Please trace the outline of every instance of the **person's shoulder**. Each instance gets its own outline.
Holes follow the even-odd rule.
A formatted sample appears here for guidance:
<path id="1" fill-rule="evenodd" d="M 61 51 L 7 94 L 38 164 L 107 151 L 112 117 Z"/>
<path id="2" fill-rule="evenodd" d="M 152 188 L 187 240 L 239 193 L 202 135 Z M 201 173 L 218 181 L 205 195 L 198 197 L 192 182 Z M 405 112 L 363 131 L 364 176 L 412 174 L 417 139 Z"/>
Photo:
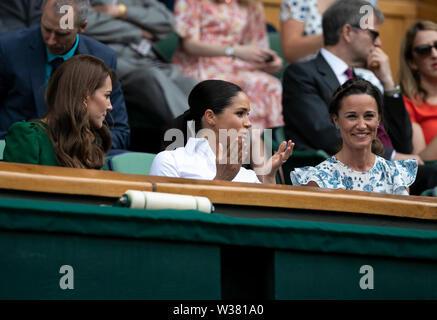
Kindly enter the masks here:
<path id="1" fill-rule="evenodd" d="M 416 159 L 410 159 L 390 161 L 379 156 L 376 156 L 377 162 L 375 168 L 380 171 L 385 170 L 391 172 L 389 173 L 395 176 L 399 174 L 404 175 L 404 174 L 414 176 L 415 178 L 417 171 L 418 167 L 418 163 Z"/>
<path id="2" fill-rule="evenodd" d="M 115 51 L 107 45 L 100 42 L 99 41 L 88 36 L 83 34 L 79 35 L 80 40 L 78 40 L 83 42 L 83 46 L 87 49 L 88 53 L 96 56 L 102 59 L 103 60 L 112 59 L 117 56 L 116 55 Z"/>
<path id="3" fill-rule="evenodd" d="M 12 134 L 25 135 L 39 135 L 42 133 L 46 134 L 46 125 L 40 121 L 39 120 L 31 121 L 27 121 L 23 120 L 14 123 L 9 127 L 8 132 L 9 134 L 14 133 Z"/>
<path id="4" fill-rule="evenodd" d="M 292 77 L 316 77 L 318 76 L 317 67 L 317 61 L 318 57 L 315 57 L 309 60 L 301 61 L 290 63 L 285 70 L 285 74 L 283 75 L 287 74 Z"/>
<path id="5" fill-rule="evenodd" d="M 21 47 L 24 45 L 28 45 L 32 39 L 37 37 L 40 33 L 40 25 L 34 25 L 34 26 L 24 29 L 10 31 L 0 34 L 0 45 L 3 49 L 7 49 L 11 52 L 14 52 L 16 55 L 17 46 Z"/>
<path id="6" fill-rule="evenodd" d="M 408 187 L 415 181 L 417 173 L 418 167 L 418 163 L 416 159 L 411 159 L 390 161 L 380 157 L 378 157 L 379 164 L 377 163 L 376 169 L 382 171 L 386 171 L 391 178 L 394 190 L 400 187 Z"/>

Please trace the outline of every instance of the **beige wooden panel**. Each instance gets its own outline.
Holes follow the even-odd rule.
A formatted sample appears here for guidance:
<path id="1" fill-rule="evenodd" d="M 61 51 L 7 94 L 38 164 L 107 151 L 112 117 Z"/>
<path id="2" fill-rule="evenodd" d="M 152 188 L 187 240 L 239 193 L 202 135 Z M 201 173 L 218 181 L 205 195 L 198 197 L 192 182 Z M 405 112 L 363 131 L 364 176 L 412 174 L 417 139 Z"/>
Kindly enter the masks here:
<path id="1" fill-rule="evenodd" d="M 263 0 L 264 9 L 265 17 L 266 22 L 267 22 L 275 27 L 278 31 L 279 33 L 280 29 L 279 14 L 280 9 L 280 5 L 282 1 L 283 0 Z"/>
<path id="2" fill-rule="evenodd" d="M 420 2 L 418 6 L 418 10 L 417 15 L 418 19 L 430 20 L 436 22 L 437 22 L 437 0 L 426 0 L 428 1 L 423 0 L 425 1 Z"/>

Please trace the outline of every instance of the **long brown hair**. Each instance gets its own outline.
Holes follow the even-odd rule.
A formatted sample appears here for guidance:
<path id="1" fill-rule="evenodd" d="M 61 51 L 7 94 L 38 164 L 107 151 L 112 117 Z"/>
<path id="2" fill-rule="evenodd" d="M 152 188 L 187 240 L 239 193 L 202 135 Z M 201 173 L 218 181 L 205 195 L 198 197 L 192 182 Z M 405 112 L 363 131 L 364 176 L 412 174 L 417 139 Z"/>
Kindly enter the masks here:
<path id="1" fill-rule="evenodd" d="M 47 113 L 44 118 L 46 119 L 48 128 L 48 135 L 53 145 L 58 164 L 65 167 L 98 169 L 102 167 L 105 155 L 111 148 L 111 140 L 109 130 L 105 121 L 101 128 L 96 128 L 91 124 L 85 102 L 86 97 L 94 94 L 96 90 L 102 87 L 109 75 L 114 84 L 115 76 L 114 71 L 105 65 L 103 61 L 91 55 L 76 55 L 63 63 L 51 77 L 46 94 Z"/>
<path id="2" fill-rule="evenodd" d="M 424 20 L 416 23 L 409 27 L 405 34 L 401 45 L 400 62 L 400 70 L 399 75 L 402 92 L 416 104 L 420 105 L 427 99 L 427 93 L 420 85 L 420 77 L 419 73 L 411 68 L 410 64 L 413 60 L 413 46 L 414 40 L 418 31 L 429 30 L 437 31 L 437 24 L 431 21 Z"/>

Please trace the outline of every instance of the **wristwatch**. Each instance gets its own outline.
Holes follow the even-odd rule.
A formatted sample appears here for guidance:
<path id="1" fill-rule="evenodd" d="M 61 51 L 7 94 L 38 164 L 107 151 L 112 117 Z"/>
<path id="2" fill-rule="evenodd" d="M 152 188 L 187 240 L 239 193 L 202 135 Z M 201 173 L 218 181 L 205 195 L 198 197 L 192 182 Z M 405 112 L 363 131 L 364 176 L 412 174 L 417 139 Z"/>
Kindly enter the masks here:
<path id="1" fill-rule="evenodd" d="M 231 57 L 235 56 L 234 55 L 234 48 L 231 46 L 227 46 L 225 49 L 225 55 Z"/>
<path id="2" fill-rule="evenodd" d="M 401 92 L 400 86 L 398 85 L 396 86 L 394 86 L 396 87 L 390 90 L 386 90 L 385 89 L 384 94 L 390 97 L 398 98 L 400 96 Z"/>

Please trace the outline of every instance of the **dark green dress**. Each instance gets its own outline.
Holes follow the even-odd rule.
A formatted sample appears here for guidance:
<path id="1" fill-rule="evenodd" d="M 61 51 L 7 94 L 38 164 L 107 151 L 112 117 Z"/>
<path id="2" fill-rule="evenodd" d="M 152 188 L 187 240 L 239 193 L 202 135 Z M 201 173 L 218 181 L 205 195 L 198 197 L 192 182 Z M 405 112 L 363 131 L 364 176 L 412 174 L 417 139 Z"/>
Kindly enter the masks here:
<path id="1" fill-rule="evenodd" d="M 47 133 L 47 125 L 40 120 L 36 120 L 28 122 L 24 121 L 17 122 L 10 126 L 5 139 L 6 141 L 6 146 L 4 152 L 4 161 L 31 164 L 58 166 L 58 165 L 53 147 Z"/>

